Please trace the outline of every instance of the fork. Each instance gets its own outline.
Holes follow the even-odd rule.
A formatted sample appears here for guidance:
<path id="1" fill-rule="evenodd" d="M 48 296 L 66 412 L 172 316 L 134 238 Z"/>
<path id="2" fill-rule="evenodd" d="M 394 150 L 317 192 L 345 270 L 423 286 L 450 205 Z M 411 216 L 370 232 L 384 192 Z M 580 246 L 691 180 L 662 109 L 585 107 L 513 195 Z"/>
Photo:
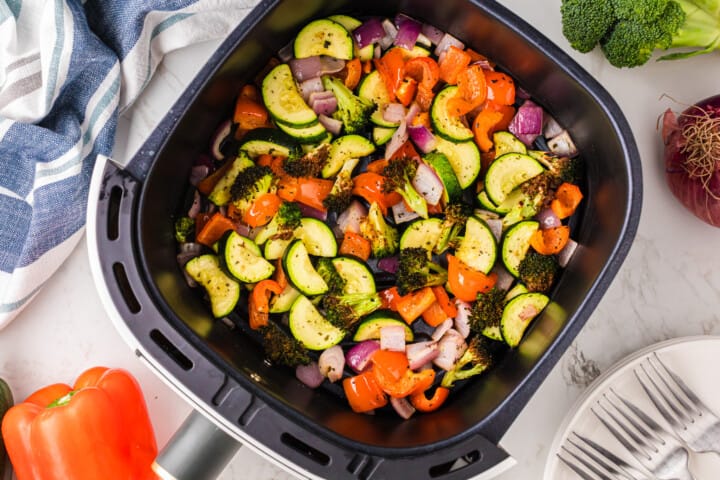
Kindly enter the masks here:
<path id="1" fill-rule="evenodd" d="M 558 458 L 576 473 L 584 480 L 594 480 L 598 478 L 602 480 L 648 480 L 647 476 L 610 451 L 593 441 L 575 432 L 571 432 L 567 439 L 568 443 L 574 447 L 573 451 L 565 446 L 560 447 L 566 455 L 557 454 Z M 568 455 L 573 458 L 564 458 Z M 597 475 L 594 478 L 590 473 Z"/>
<path id="2" fill-rule="evenodd" d="M 688 452 L 677 439 L 635 405 L 618 394 L 611 388 L 603 397 L 608 406 L 604 406 L 599 399 L 597 403 L 600 412 L 591 407 L 591 410 L 599 420 L 635 458 L 657 478 L 661 480 L 695 480 L 688 468 Z M 610 397 L 607 393 L 612 393 L 616 400 Z"/>
<path id="3" fill-rule="evenodd" d="M 650 356 L 634 370 L 635 375 L 650 399 L 662 416 L 672 428 L 678 437 L 685 442 L 690 449 L 696 452 L 714 452 L 720 454 L 720 420 L 687 386 L 678 375 L 668 369 L 655 352 Z"/>

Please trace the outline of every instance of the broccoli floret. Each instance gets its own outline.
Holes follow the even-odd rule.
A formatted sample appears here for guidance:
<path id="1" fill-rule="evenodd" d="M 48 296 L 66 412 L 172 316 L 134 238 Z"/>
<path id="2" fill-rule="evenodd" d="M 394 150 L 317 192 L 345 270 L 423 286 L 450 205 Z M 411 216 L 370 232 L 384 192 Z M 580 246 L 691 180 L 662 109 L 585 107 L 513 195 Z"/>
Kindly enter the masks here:
<path id="1" fill-rule="evenodd" d="M 642 65 L 650 59 L 654 51 L 688 47 L 692 49 L 675 52 L 661 57 L 660 60 L 683 58 L 708 52 L 720 48 L 720 37 L 717 33 L 717 27 L 720 20 L 720 0 L 563 0 L 561 8 L 564 34 L 574 48 L 585 53 L 590 50 L 599 42 L 606 57 L 615 67 L 632 67 Z"/>
<path id="2" fill-rule="evenodd" d="M 322 82 L 324 88 L 333 92 L 337 100 L 338 109 L 332 116 L 344 124 L 344 134 L 350 134 L 357 133 L 363 129 L 368 123 L 375 106 L 373 102 L 359 97 L 353 94 L 351 90 L 345 86 L 342 80 L 336 77 L 328 76 L 322 76 Z"/>
<path id="3" fill-rule="evenodd" d="M 573 183 L 577 183 L 580 179 L 582 175 L 582 163 L 580 159 L 563 156 L 559 157 L 545 151 L 543 155 L 536 158 L 547 170 L 553 181 L 553 186 L 555 187 L 564 182 Z"/>
<path id="4" fill-rule="evenodd" d="M 255 238 L 255 242 L 259 245 L 270 239 L 288 240 L 293 238 L 295 229 L 301 225 L 302 213 L 297 204 L 292 202 L 283 202 L 278 211 L 269 223 L 259 230 Z"/>
<path id="5" fill-rule="evenodd" d="M 272 184 L 273 177 L 272 171 L 269 167 L 257 165 L 253 165 L 245 169 L 237 177 L 231 187 L 231 197 L 233 202 L 239 211 L 244 212 L 256 198 L 263 194 L 268 192 Z"/>
<path id="6" fill-rule="evenodd" d="M 447 281 L 447 270 L 431 261 L 429 251 L 421 247 L 413 247 L 409 248 L 404 248 L 400 250 L 396 283 L 400 295 L 405 295 L 410 292 L 426 287 L 444 285 Z"/>
<path id="7" fill-rule="evenodd" d="M 412 181 L 417 171 L 418 166 L 417 161 L 413 158 L 404 156 L 390 160 L 383 170 L 383 175 L 386 179 L 383 187 L 386 193 L 395 191 L 401 195 L 409 207 L 420 216 L 424 218 L 428 218 L 428 210 L 426 201 L 417 191 L 413 186 Z"/>
<path id="8" fill-rule="evenodd" d="M 359 163 L 359 159 L 349 159 L 343 165 L 337 175 L 332 188 L 329 194 L 323 201 L 324 206 L 330 211 L 339 213 L 348 208 L 352 200 L 352 192 L 354 185 L 352 177 L 352 173 L 355 167 Z"/>
<path id="9" fill-rule="evenodd" d="M 493 356 L 488 344 L 488 340 L 480 336 L 474 336 L 471 340 L 466 350 L 451 370 L 445 373 L 441 382 L 441 386 L 448 388 L 453 386 L 456 381 L 466 379 L 479 374 L 488 369 L 493 364 Z"/>
<path id="10" fill-rule="evenodd" d="M 559 270 L 559 266 L 557 261 L 552 255 L 543 255 L 530 249 L 518 266 L 519 278 L 531 292 L 547 292 L 550 288 Z"/>
<path id="11" fill-rule="evenodd" d="M 344 331 L 349 332 L 356 323 L 363 317 L 381 308 L 382 304 L 382 300 L 379 294 L 375 293 L 335 294 L 327 294 L 323 297 L 322 302 L 325 314 L 325 318 L 336 327 Z"/>
<path id="12" fill-rule="evenodd" d="M 296 177 L 319 177 L 322 170 L 326 163 L 329 153 L 330 145 L 325 143 L 299 157 L 290 157 L 283 163 L 283 169 L 289 176 Z"/>
<path id="13" fill-rule="evenodd" d="M 194 233 L 195 229 L 195 220 L 189 217 L 185 216 L 178 219 L 175 223 L 175 238 L 178 243 L 183 243 L 187 242 Z"/>
<path id="14" fill-rule="evenodd" d="M 263 346 L 265 351 L 269 358 L 273 363 L 292 367 L 309 364 L 311 360 L 306 349 L 294 338 L 283 331 L 279 326 L 270 321 L 267 326 L 263 327 L 261 331 L 263 338 Z"/>
<path id="15" fill-rule="evenodd" d="M 444 211 L 445 217 L 442 223 L 438 240 L 434 248 L 434 252 L 438 254 L 442 253 L 447 249 L 455 246 L 460 238 L 460 234 L 469 217 L 475 212 L 472 206 L 463 202 L 447 204 Z"/>
<path id="16" fill-rule="evenodd" d="M 505 301 L 505 291 L 494 287 L 487 292 L 478 294 L 476 300 L 472 305 L 469 320 L 470 328 L 475 332 L 483 335 L 495 329 L 499 329 Z"/>
<path id="17" fill-rule="evenodd" d="M 372 254 L 375 258 L 383 258 L 393 255 L 397 252 L 399 245 L 399 235 L 397 230 L 392 226 L 387 223 L 378 204 L 373 202 L 369 208 L 368 215 L 360 221 L 360 234 L 370 242 Z"/>
<path id="18" fill-rule="evenodd" d="M 315 267 L 316 270 L 323 279 L 329 288 L 328 292 L 331 294 L 338 294 L 342 293 L 345 287 L 345 281 L 340 275 L 334 265 L 331 258 L 325 257 L 320 257 Z"/>

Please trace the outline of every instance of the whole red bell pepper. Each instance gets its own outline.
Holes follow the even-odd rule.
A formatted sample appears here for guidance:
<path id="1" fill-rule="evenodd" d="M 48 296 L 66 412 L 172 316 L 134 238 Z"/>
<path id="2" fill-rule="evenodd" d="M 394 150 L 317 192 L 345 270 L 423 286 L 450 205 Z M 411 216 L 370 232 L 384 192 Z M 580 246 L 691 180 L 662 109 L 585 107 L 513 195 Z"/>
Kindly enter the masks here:
<path id="1" fill-rule="evenodd" d="M 48 386 L 35 392 L 23 402 L 12 407 L 2 419 L 2 435 L 18 480 L 141 480 L 158 478 L 152 471 L 151 466 L 157 454 L 157 445 L 142 392 L 135 378 L 126 370 L 95 367 L 83 372 L 73 386 L 58 384 Z"/>

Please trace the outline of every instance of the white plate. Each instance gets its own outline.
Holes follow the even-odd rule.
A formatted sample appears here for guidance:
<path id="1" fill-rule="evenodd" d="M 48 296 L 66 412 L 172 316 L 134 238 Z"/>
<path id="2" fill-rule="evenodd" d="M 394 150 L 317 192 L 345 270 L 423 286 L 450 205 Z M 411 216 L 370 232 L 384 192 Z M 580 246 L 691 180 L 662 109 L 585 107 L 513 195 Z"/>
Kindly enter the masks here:
<path id="1" fill-rule="evenodd" d="M 675 339 L 653 345 L 639 351 L 623 359 L 594 381 L 577 401 L 563 421 L 552 443 L 544 474 L 544 480 L 578 480 L 578 476 L 556 457 L 570 432 L 574 431 L 593 439 L 633 465 L 637 465 L 634 459 L 595 417 L 589 409 L 608 388 L 612 388 L 617 392 L 635 403 L 670 431 L 670 427 L 662 420 L 659 413 L 643 391 L 633 373 L 633 369 L 650 353 L 656 352 L 665 364 L 682 378 L 685 382 L 711 410 L 720 415 L 720 382 L 718 382 L 718 372 L 720 368 L 720 336 L 700 336 Z M 720 461 L 710 455 L 694 456 L 690 466 L 698 479 L 720 478 Z"/>

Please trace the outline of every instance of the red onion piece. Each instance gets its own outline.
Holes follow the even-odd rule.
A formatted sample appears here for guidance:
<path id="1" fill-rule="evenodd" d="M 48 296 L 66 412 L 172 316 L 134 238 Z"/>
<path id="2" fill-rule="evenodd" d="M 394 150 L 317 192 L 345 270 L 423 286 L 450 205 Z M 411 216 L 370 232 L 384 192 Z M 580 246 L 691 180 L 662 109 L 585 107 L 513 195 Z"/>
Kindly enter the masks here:
<path id="1" fill-rule="evenodd" d="M 412 184 L 416 191 L 431 205 L 437 205 L 441 199 L 444 190 L 444 186 L 442 182 L 436 174 L 435 171 L 423 162 L 420 162 L 417 168 L 416 173 L 412 180 Z"/>
<path id="2" fill-rule="evenodd" d="M 502 219 L 498 218 L 486 218 L 485 221 L 497 241 L 500 242 L 502 237 L 503 224 Z"/>
<path id="3" fill-rule="evenodd" d="M 539 223 L 541 229 L 546 229 L 558 227 L 562 225 L 560 218 L 557 215 L 552 209 L 548 207 L 542 210 L 536 215 L 536 219 Z"/>
<path id="4" fill-rule="evenodd" d="M 308 103 L 315 113 L 319 115 L 330 115 L 337 110 L 337 100 L 334 94 L 329 91 L 323 91 L 321 92 L 314 92 L 309 95 Z"/>
<path id="5" fill-rule="evenodd" d="M 192 204 L 188 211 L 187 216 L 192 219 L 195 219 L 200 212 L 202 200 L 199 191 L 195 190 Z"/>
<path id="6" fill-rule="evenodd" d="M 465 46 L 464 43 L 459 40 L 451 35 L 447 33 L 445 33 L 438 43 L 436 48 L 434 52 L 438 57 L 442 54 L 451 46 L 455 46 L 460 49 L 464 50 Z"/>
<path id="7" fill-rule="evenodd" d="M 573 157 L 577 156 L 579 152 L 576 147 L 572 139 L 567 131 L 564 129 L 562 133 L 548 140 L 548 146 L 551 152 L 558 156 L 569 157 Z"/>
<path id="8" fill-rule="evenodd" d="M 421 33 L 427 37 L 433 44 L 437 45 L 442 39 L 444 35 L 443 31 L 430 24 L 423 24 L 422 26 Z"/>
<path id="9" fill-rule="evenodd" d="M 405 327 L 402 325 L 388 325 L 380 328 L 380 348 L 383 350 L 405 352 Z"/>
<path id="10" fill-rule="evenodd" d="M 393 213 L 393 217 L 396 224 L 398 224 L 410 221 L 419 218 L 419 214 L 413 211 L 408 209 L 404 201 L 401 201 L 391 207 Z"/>
<path id="11" fill-rule="evenodd" d="M 561 268 L 565 268 L 576 251 L 579 244 L 573 239 L 569 239 L 567 243 L 563 249 L 557 254 L 557 259 L 558 263 Z"/>
<path id="12" fill-rule="evenodd" d="M 195 186 L 210 173 L 210 168 L 206 165 L 197 165 L 192 167 L 189 179 L 189 183 L 194 186 Z"/>
<path id="13" fill-rule="evenodd" d="M 425 341 L 423 342 L 418 342 L 406 345 L 405 351 L 408 359 L 410 369 L 415 370 L 421 369 L 432 362 L 439 354 L 439 350 L 437 342 L 431 341 Z"/>
<path id="14" fill-rule="evenodd" d="M 278 51 L 278 57 L 282 63 L 286 63 L 294 57 L 294 41 L 291 41 L 283 47 Z"/>
<path id="15" fill-rule="evenodd" d="M 310 95 L 314 92 L 320 92 L 325 91 L 320 77 L 316 77 L 304 81 L 299 84 L 299 88 L 302 96 L 305 101 L 309 102 Z"/>
<path id="16" fill-rule="evenodd" d="M 323 376 L 327 377 L 330 382 L 334 382 L 342 378 L 344 366 L 345 366 L 345 356 L 343 350 L 338 344 L 323 351 L 320 355 L 318 361 L 318 367 L 320 372 Z"/>
<path id="17" fill-rule="evenodd" d="M 298 59 L 293 59 L 288 62 L 294 77 L 299 82 L 312 78 L 319 77 L 326 74 L 330 74 L 339 72 L 344 68 L 345 64 L 344 60 L 331 57 L 329 56 L 321 55 Z"/>
<path id="18" fill-rule="evenodd" d="M 389 103 L 383 107 L 383 119 L 388 122 L 395 123 L 399 123 L 405 119 L 406 113 L 405 107 L 399 103 Z"/>
<path id="19" fill-rule="evenodd" d="M 343 125 L 342 121 L 330 117 L 323 114 L 319 114 L 318 117 L 319 122 L 324 126 L 326 130 L 334 135 L 339 135 Z"/>
<path id="20" fill-rule="evenodd" d="M 392 45 L 397 35 L 397 29 L 392 22 L 388 19 L 384 19 L 382 22 L 382 26 L 386 34 L 378 42 L 380 47 L 384 50 Z"/>
<path id="21" fill-rule="evenodd" d="M 297 379 L 310 388 L 316 388 L 321 385 L 325 377 L 321 373 L 317 363 L 316 362 L 312 362 L 307 365 L 300 365 L 296 367 L 295 375 Z"/>
<path id="22" fill-rule="evenodd" d="M 539 106 L 530 100 L 526 100 L 518 109 L 509 126 L 508 130 L 521 140 L 526 145 L 530 146 L 542 132 L 543 124 L 543 109 Z"/>
<path id="23" fill-rule="evenodd" d="M 409 107 L 407 113 L 405 117 L 405 121 L 410 125 L 412 125 L 414 119 L 421 110 L 420 105 L 416 102 L 412 102 Z"/>
<path id="24" fill-rule="evenodd" d="M 448 371 L 452 369 L 457 361 L 463 354 L 467 348 L 467 344 L 461 334 L 453 329 L 449 329 L 438 343 L 439 353 L 437 357 L 433 361 L 434 365 L 444 370 Z"/>
<path id="25" fill-rule="evenodd" d="M 504 290 L 508 290 L 511 286 L 515 279 L 500 262 L 495 265 L 490 272 L 497 274 L 497 279 L 495 285 L 497 289 Z"/>
<path id="26" fill-rule="evenodd" d="M 211 138 L 210 147 L 211 152 L 214 157 L 218 160 L 222 160 L 224 156 L 221 150 L 222 145 L 229 136 L 231 132 L 232 126 L 232 120 L 228 119 L 220 124 Z"/>
<path id="27" fill-rule="evenodd" d="M 561 134 L 564 130 L 562 126 L 555 120 L 555 118 L 549 115 L 545 112 L 544 118 L 543 135 L 547 138 L 552 138 L 556 136 Z"/>
<path id="28" fill-rule="evenodd" d="M 320 220 L 324 222 L 327 218 L 327 212 L 319 210 L 299 202 L 297 204 L 304 217 L 309 217 L 314 218 Z"/>
<path id="29" fill-rule="evenodd" d="M 416 410 L 405 397 L 400 398 L 390 397 L 390 402 L 393 408 L 399 416 L 406 420 L 410 418 L 414 414 Z"/>
<path id="30" fill-rule="evenodd" d="M 437 144 L 437 139 L 425 125 L 420 125 L 416 126 L 411 126 L 407 127 L 409 137 L 422 153 L 428 153 L 434 150 Z"/>
<path id="31" fill-rule="evenodd" d="M 355 372 L 359 373 L 365 370 L 368 366 L 372 355 L 375 351 L 380 349 L 380 343 L 375 340 L 368 340 L 359 343 L 350 348 L 346 354 L 345 359 L 348 366 Z"/>
<path id="32" fill-rule="evenodd" d="M 445 334 L 449 330 L 453 327 L 453 319 L 448 319 L 436 327 L 431 337 L 435 341 L 440 340 Z"/>
<path id="33" fill-rule="evenodd" d="M 409 136 L 407 130 L 407 126 L 405 120 L 401 121 L 399 126 L 393 134 L 390 140 L 386 146 L 385 154 L 385 158 L 391 158 L 394 153 L 408 140 Z"/>
<path id="34" fill-rule="evenodd" d="M 387 34 L 379 18 L 373 17 L 366 21 L 352 32 L 352 34 L 356 41 L 359 48 L 361 49 L 368 45 L 378 42 Z"/>
<path id="35" fill-rule="evenodd" d="M 399 265 L 399 260 L 397 255 L 383 258 L 378 261 L 378 268 L 386 272 L 393 274 L 397 273 Z"/>
<path id="36" fill-rule="evenodd" d="M 395 23 L 398 29 L 394 42 L 394 45 L 410 50 L 414 47 L 422 28 L 422 24 L 411 18 L 403 14 L 398 14 L 395 19 Z"/>
<path id="37" fill-rule="evenodd" d="M 462 300 L 456 299 L 455 302 L 458 312 L 454 320 L 454 327 L 457 332 L 464 338 L 468 337 L 470 333 L 470 324 L 469 320 L 470 318 L 471 306 L 469 303 Z"/>
<path id="38" fill-rule="evenodd" d="M 338 216 L 337 223 L 338 229 L 343 233 L 350 231 L 356 233 L 360 233 L 360 221 L 368 215 L 368 211 L 366 207 L 357 200 L 353 200 L 348 208 Z"/>

